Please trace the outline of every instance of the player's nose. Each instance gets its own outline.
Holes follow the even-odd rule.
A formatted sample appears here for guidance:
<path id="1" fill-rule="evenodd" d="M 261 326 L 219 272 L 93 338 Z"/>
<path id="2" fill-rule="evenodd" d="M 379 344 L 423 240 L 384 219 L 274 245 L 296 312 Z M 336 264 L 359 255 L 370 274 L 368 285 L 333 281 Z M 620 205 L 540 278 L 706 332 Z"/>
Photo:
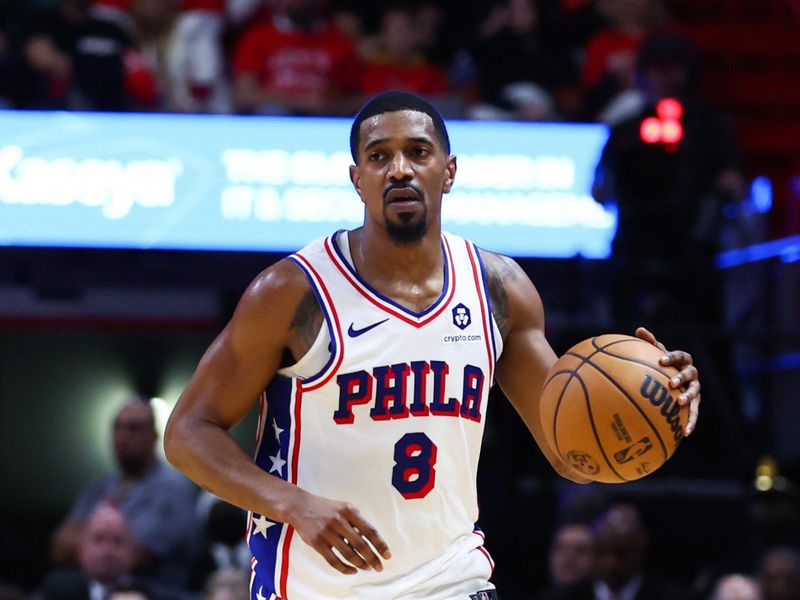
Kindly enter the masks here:
<path id="1" fill-rule="evenodd" d="M 413 171 L 411 163 L 402 152 L 397 152 L 392 158 L 389 164 L 388 177 L 395 180 L 403 180 L 411 178 L 413 175 Z"/>

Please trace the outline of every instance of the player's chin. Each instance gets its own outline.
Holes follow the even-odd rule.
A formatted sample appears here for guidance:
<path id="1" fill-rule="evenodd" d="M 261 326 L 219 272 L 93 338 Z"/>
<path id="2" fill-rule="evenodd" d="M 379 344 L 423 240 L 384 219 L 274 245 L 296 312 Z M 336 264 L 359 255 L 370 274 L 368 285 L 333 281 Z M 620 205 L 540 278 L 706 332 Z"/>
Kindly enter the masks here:
<path id="1" fill-rule="evenodd" d="M 424 212 L 420 215 L 404 213 L 396 216 L 387 215 L 386 225 L 388 233 L 393 240 L 399 243 L 409 243 L 421 240 L 425 235 L 427 231 L 427 224 Z"/>

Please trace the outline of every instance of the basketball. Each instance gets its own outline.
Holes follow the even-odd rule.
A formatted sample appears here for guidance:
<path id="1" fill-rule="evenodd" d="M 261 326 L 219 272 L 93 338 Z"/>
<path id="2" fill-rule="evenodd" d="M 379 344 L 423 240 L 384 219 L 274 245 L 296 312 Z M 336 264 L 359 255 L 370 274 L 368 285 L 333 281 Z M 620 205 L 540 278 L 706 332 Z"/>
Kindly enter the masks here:
<path id="1" fill-rule="evenodd" d="M 688 419 L 688 406 L 681 407 L 677 400 L 681 390 L 669 388 L 669 380 L 679 373 L 674 367 L 661 365 L 659 361 L 665 352 L 645 341 L 628 335 L 606 334 L 585 340 L 570 348 L 554 365 L 547 375 L 540 402 L 540 415 L 547 442 L 567 464 L 591 480 L 608 483 L 620 483 L 641 478 L 661 467 L 673 454 L 683 436 L 683 431 Z"/>

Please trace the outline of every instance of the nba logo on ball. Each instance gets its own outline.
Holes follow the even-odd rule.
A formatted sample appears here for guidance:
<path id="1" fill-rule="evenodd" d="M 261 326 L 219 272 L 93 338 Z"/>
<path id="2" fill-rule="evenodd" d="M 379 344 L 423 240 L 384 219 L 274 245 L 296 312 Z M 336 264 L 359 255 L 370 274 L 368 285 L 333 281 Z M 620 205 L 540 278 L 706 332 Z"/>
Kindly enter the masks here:
<path id="1" fill-rule="evenodd" d="M 453 324 L 462 330 L 469 326 L 471 319 L 470 310 L 462 303 L 460 303 L 452 309 L 453 320 Z"/>
<path id="2" fill-rule="evenodd" d="M 608 334 L 585 340 L 569 349 L 552 367 L 545 381 L 539 407 L 546 442 L 573 470 L 594 481 L 616 483 L 638 479 L 655 471 L 671 457 L 681 440 L 688 418 L 688 407 L 678 405 L 677 397 L 680 391 L 670 388 L 669 382 L 678 372 L 675 368 L 659 364 L 664 351 L 645 341 L 631 336 Z"/>

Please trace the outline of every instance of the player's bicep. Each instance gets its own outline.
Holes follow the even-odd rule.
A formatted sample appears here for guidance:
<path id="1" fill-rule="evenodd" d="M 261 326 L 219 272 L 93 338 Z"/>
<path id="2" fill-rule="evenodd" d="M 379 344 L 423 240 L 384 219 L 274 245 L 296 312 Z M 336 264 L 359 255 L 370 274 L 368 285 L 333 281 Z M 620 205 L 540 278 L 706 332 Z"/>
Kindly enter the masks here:
<path id="1" fill-rule="evenodd" d="M 270 372 L 277 370 L 269 364 L 273 362 L 267 353 L 260 362 L 255 354 L 246 352 L 231 339 L 231 332 L 227 327 L 208 348 L 176 407 L 178 413 L 184 412 L 229 428 L 242 419 L 266 385 Z"/>
<path id="2" fill-rule="evenodd" d="M 294 267 L 281 266 L 274 272 L 267 271 L 254 281 L 242 297 L 231 320 L 207 350 L 176 407 L 177 416 L 188 415 L 229 428 L 245 416 L 278 369 L 284 349 L 288 346 L 290 320 L 302 293 L 294 281 L 287 281 L 287 270 Z"/>
<path id="3" fill-rule="evenodd" d="M 493 313 L 503 336 L 503 351 L 497 364 L 496 378 L 504 393 L 527 422 L 533 413 L 531 407 L 537 401 L 546 374 L 557 358 L 544 335 L 544 313 L 541 299 L 533 283 L 517 263 L 506 257 L 484 252 L 483 256 L 492 299 Z"/>

